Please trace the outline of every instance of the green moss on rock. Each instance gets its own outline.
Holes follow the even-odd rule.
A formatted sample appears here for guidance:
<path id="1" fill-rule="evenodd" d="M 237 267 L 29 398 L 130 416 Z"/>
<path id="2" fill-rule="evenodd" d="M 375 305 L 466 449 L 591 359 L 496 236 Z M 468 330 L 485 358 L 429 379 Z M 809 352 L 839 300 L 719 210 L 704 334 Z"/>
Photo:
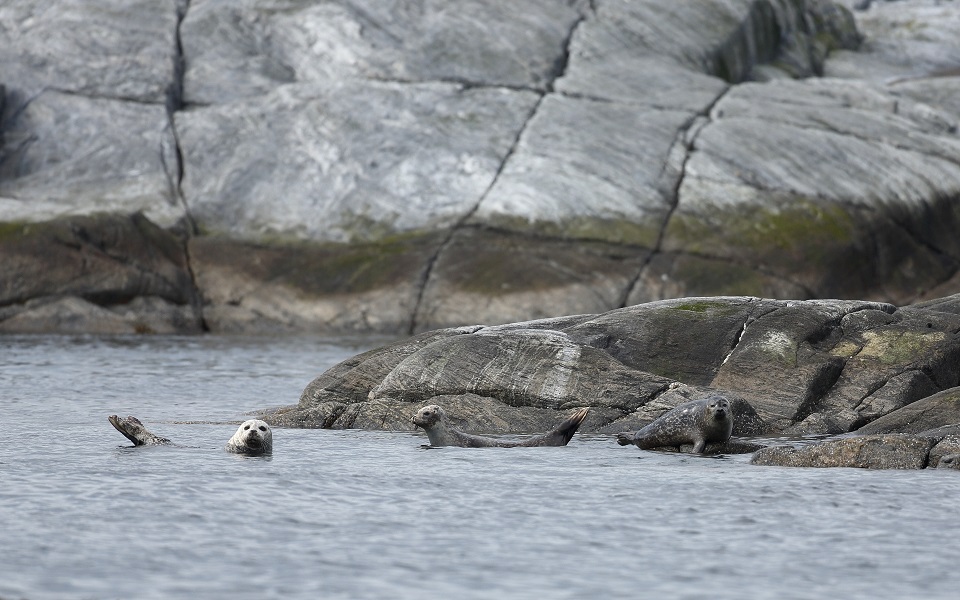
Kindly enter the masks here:
<path id="1" fill-rule="evenodd" d="M 675 213 L 668 226 L 667 233 L 671 246 L 684 251 L 710 256 L 728 252 L 747 258 L 763 256 L 764 262 L 788 266 L 801 265 L 828 268 L 842 251 L 855 243 L 858 234 L 856 221 L 842 206 L 822 204 L 808 198 L 794 197 L 777 202 L 775 206 L 743 205 L 734 207 L 724 206 L 709 214 Z"/>
<path id="2" fill-rule="evenodd" d="M 650 248 L 654 248 L 659 237 L 662 220 L 667 215 L 665 213 L 652 215 L 649 221 L 639 223 L 625 219 L 577 217 L 554 221 L 536 220 L 532 221 L 523 217 L 504 215 L 500 215 L 488 222 L 490 226 L 515 232 L 522 234 L 545 238 L 556 238 L 573 241 L 579 240 L 603 242 Z"/>

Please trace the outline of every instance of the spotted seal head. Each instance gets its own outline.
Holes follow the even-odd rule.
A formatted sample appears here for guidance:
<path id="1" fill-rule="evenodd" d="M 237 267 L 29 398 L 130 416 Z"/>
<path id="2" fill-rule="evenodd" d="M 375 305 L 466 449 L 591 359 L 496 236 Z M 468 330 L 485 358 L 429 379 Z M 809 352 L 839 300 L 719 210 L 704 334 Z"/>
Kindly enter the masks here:
<path id="1" fill-rule="evenodd" d="M 588 413 L 589 408 L 581 408 L 551 431 L 531 437 L 522 441 L 510 441 L 464 433 L 446 423 L 446 413 L 439 405 L 430 405 L 420 408 L 411 420 L 415 425 L 424 429 L 430 441 L 430 446 L 491 447 L 510 447 L 565 446 L 576 432 Z"/>
<path id="2" fill-rule="evenodd" d="M 272 454 L 272 430 L 266 422 L 258 419 L 246 420 L 240 425 L 236 432 L 227 443 L 226 448 L 229 452 L 254 456 Z"/>
<path id="3" fill-rule="evenodd" d="M 680 405 L 663 414 L 651 423 L 635 432 L 618 434 L 618 444 L 623 445 L 633 444 L 642 449 L 661 447 L 677 447 L 687 444 L 693 444 L 693 453 L 703 453 L 707 443 L 724 443 L 728 441 L 732 433 L 734 418 L 729 401 L 721 395 L 713 395 L 703 399 L 691 401 Z"/>

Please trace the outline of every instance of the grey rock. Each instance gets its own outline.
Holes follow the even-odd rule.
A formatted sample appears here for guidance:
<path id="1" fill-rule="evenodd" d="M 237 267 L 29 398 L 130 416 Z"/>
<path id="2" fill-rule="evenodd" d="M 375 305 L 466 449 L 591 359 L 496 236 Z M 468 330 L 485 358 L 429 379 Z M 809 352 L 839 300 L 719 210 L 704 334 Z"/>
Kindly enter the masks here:
<path id="1" fill-rule="evenodd" d="M 893 432 L 918 433 L 925 432 L 953 424 L 960 423 L 960 388 L 952 387 L 950 388 L 917 400 L 899 409 L 882 416 L 859 428 L 857 433 L 868 434 Z"/>
<path id="2" fill-rule="evenodd" d="M 0 64 L 4 65 L 3 79 L 13 97 L 13 110 L 42 90 L 53 90 L 94 99 L 111 99 L 163 105 L 178 92 L 175 85 L 180 67 L 176 48 L 177 26 L 186 0 L 99 0 L 93 3 L 52 0 L 5 2 L 0 8 Z M 49 122 L 55 121 L 54 114 L 45 115 Z M 136 143 L 125 145 L 131 150 Z"/>
<path id="3" fill-rule="evenodd" d="M 5 267 L 6 276 L 0 280 L 0 332 L 40 332 L 49 331 L 118 333 L 123 332 L 157 333 L 200 332 L 202 327 L 198 293 L 193 284 L 183 242 L 138 214 L 126 218 L 107 214 L 94 217 L 72 217 L 36 224 L 25 224 L 4 228 L 0 237 L 0 261 Z"/>
<path id="4" fill-rule="evenodd" d="M 515 150 L 506 163 L 493 186 L 470 219 L 470 223 L 534 233 L 543 236 L 606 241 L 655 248 L 661 226 L 670 211 L 673 193 L 681 174 L 682 163 L 676 152 L 682 147 L 677 140 L 677 132 L 685 128 L 695 115 L 689 112 L 644 109 L 627 104 L 551 95 L 545 98 L 526 127 Z"/>
<path id="5" fill-rule="evenodd" d="M 630 304 L 686 296 L 882 298 L 899 306 L 960 291 L 960 244 L 954 234 L 959 215 L 952 199 L 960 182 L 956 80 L 958 21 L 950 3 L 914 0 L 893 3 L 814 0 L 710 0 L 680 5 L 669 0 L 630 3 L 474 0 L 459 3 L 283 0 L 104 0 L 89 6 L 66 0 L 25 0 L 0 7 L 0 64 L 4 64 L 0 124 L 0 224 L 16 227 L 71 216 L 144 214 L 154 224 L 190 238 L 189 263 L 212 331 L 325 330 L 412 332 L 478 321 L 495 324 L 570 313 L 602 313 Z M 896 407 L 896 400 L 925 394 L 942 385 L 922 369 L 900 373 L 858 415 L 813 411 L 808 430 L 841 429 Z M 16 301 L 62 315 L 50 327 L 96 327 L 98 318 L 74 297 L 116 315 L 115 307 L 69 291 L 67 280 L 61 292 Z M 836 360 L 804 363 L 812 382 L 830 380 Z M 173 301 L 163 327 L 192 322 Z M 25 312 L 5 306 L 1 313 L 27 326 Z M 40 251 L 29 263 L 42 270 L 49 259 Z M 170 299 L 144 290 L 144 303 Z M 44 327 L 38 311 L 29 328 Z"/>
<path id="6" fill-rule="evenodd" d="M 576 244 L 560 239 L 521 236 L 478 226 L 458 229 L 443 247 L 432 266 L 429 281 L 424 287 L 412 321 L 412 331 L 423 331 L 462 321 L 465 313 L 478 322 L 493 324 L 546 318 L 558 314 L 602 313 L 622 306 L 623 292 L 641 266 L 647 251 L 606 242 L 582 241 Z"/>
<path id="7" fill-rule="evenodd" d="M 121 218 L 140 211 L 158 225 L 168 228 L 187 217 L 177 189 L 177 143 L 164 105 L 105 98 L 92 98 L 74 93 L 44 90 L 16 107 L 9 102 L 2 120 L 3 145 L 0 156 L 0 218 L 5 222 L 42 222 L 64 216 L 111 212 Z"/>
<path id="8" fill-rule="evenodd" d="M 398 237 L 367 244 L 320 244 L 290 243 L 263 245 L 217 236 L 193 237 L 188 244 L 191 266 L 198 286 L 203 292 L 205 323 L 211 332 L 342 331 L 382 332 L 392 334 L 409 329 L 425 267 L 442 238 L 432 235 Z"/>
<path id="9" fill-rule="evenodd" d="M 670 380 L 625 367 L 604 351 L 576 344 L 563 332 L 537 329 L 504 331 L 482 329 L 472 334 L 439 339 L 400 362 L 369 394 L 370 399 L 395 399 L 424 404 L 431 396 L 473 394 L 495 398 L 509 405 L 562 410 L 578 406 L 601 406 L 633 411 L 648 398 L 667 386 Z"/>
<path id="10" fill-rule="evenodd" d="M 869 9 L 856 14 L 857 25 L 865 38 L 857 52 L 839 51 L 832 55 L 825 69 L 826 76 L 894 82 L 905 78 L 928 77 L 944 70 L 955 69 L 960 60 L 960 15 L 951 1 L 929 0 L 911 0 L 894 2 L 858 2 L 858 8 Z"/>
<path id="11" fill-rule="evenodd" d="M 901 99 L 865 84 L 832 80 L 743 84 L 730 90 L 713 108 L 710 122 L 699 129 L 694 151 L 686 161 L 676 208 L 664 230 L 661 250 L 672 257 L 689 255 L 712 260 L 717 280 L 730 271 L 730 278 L 778 295 L 799 289 L 814 297 L 848 297 L 850 288 L 862 290 L 856 296 L 878 295 L 902 304 L 913 300 L 916 290 L 934 286 L 954 276 L 960 249 L 947 224 L 955 221 L 957 207 L 936 191 L 943 181 L 951 188 L 960 185 L 960 170 L 954 124 L 900 109 Z M 670 280 L 658 293 L 688 294 L 683 282 L 695 280 L 688 273 L 670 270 L 645 274 L 645 281 Z M 637 289 L 629 302 L 656 299 L 657 289 Z M 811 260 L 816 256 L 834 256 L 841 251 L 844 261 Z M 762 252 L 764 265 L 744 269 Z M 667 261 L 650 268 L 683 266 Z M 877 239 L 889 252 L 875 253 Z M 871 197 L 870 209 L 859 201 Z"/>
<path id="12" fill-rule="evenodd" d="M 517 423 L 529 423 L 526 411 L 536 410 L 538 430 L 546 429 L 569 409 L 590 405 L 591 415 L 580 431 L 608 434 L 642 427 L 679 404 L 719 391 L 732 400 L 735 436 L 753 436 L 784 433 L 798 435 L 847 433 L 869 421 L 877 423 L 932 400 L 957 386 L 960 375 L 960 317 L 950 313 L 864 301 L 781 301 L 744 297 L 719 297 L 660 301 L 602 313 L 546 319 L 502 325 L 437 330 L 378 348 L 333 367 L 306 387 L 297 406 L 284 408 L 276 423 L 309 427 L 350 427 L 357 423 L 375 428 L 404 429 L 403 416 L 441 396 L 446 399 L 471 398 L 467 415 L 477 415 L 478 402 L 516 409 Z M 883 431 L 916 431 L 960 421 L 948 416 L 912 428 L 894 426 Z M 469 422 L 462 428 L 474 431 L 490 421 Z"/>
<path id="13" fill-rule="evenodd" d="M 341 81 L 321 88 L 298 85 L 281 87 L 264 96 L 241 102 L 177 112 L 176 125 L 182 146 L 185 173 L 182 188 L 196 223 L 202 230 L 250 240 L 266 238 L 339 242 L 370 242 L 401 233 L 448 228 L 472 211 L 492 181 L 538 97 L 534 93 L 500 88 L 466 89 L 457 84 L 405 84 L 359 81 Z"/>
<path id="14" fill-rule="evenodd" d="M 217 104 L 261 96 L 291 82 L 308 83 L 320 88 L 332 81 L 354 78 L 415 82 L 445 81 L 517 88 L 546 89 L 565 60 L 567 38 L 588 9 L 584 1 L 531 0 L 522 4 L 471 0 L 454 4 L 405 0 L 386 2 L 341 1 L 335 2 L 306 2 L 243 0 L 206 0 L 192 3 L 181 28 L 182 47 L 188 58 L 185 80 L 185 98 L 188 103 Z"/>
<path id="15" fill-rule="evenodd" d="M 801 447 L 781 446 L 773 446 L 758 450 L 751 459 L 751 463 L 756 465 L 794 467 L 849 467 L 871 469 L 921 469 L 926 467 L 929 453 L 934 443 L 933 439 L 905 434 L 890 434 L 884 435 L 864 436 L 825 441 L 820 443 Z"/>

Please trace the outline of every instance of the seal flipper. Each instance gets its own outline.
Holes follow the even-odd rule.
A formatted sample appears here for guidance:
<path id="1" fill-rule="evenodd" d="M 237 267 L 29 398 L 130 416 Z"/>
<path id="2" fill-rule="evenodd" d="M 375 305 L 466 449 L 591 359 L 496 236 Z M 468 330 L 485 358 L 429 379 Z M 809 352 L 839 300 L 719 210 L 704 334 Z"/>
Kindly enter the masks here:
<path id="1" fill-rule="evenodd" d="M 634 444 L 635 442 L 635 432 L 622 432 L 617 434 L 617 440 L 618 444 L 622 446 Z"/>
<path id="2" fill-rule="evenodd" d="M 122 434 L 136 446 L 152 444 L 167 444 L 171 440 L 157 436 L 145 428 L 142 423 L 135 416 L 129 416 L 122 419 L 116 415 L 110 415 L 107 420 Z"/>
<path id="3" fill-rule="evenodd" d="M 524 446 L 564 446 L 568 444 L 586 417 L 589 411 L 589 407 L 585 408 L 581 408 L 551 431 L 520 444 Z"/>

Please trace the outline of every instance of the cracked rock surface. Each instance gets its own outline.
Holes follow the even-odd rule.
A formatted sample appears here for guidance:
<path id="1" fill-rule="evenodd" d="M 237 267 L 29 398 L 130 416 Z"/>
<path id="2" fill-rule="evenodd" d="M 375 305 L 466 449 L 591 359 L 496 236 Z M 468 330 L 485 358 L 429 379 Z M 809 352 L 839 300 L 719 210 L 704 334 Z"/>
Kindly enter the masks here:
<path id="1" fill-rule="evenodd" d="M 640 1 L 367 0 L 23 0 L 0 7 L 0 279 L 7 292 L 0 305 L 0 329 L 11 331 L 336 331 L 411 333 L 475 322 L 495 324 L 566 314 L 597 313 L 662 299 L 714 295 L 787 298 L 863 298 L 903 305 L 960 292 L 960 243 L 957 239 L 960 187 L 960 19 L 953 1 L 772 0 Z M 922 394 L 932 385 L 920 368 L 906 369 L 882 390 L 826 399 L 837 418 L 818 428 L 849 428 L 898 404 L 885 398 L 894 387 Z M 157 240 L 114 244 L 119 222 L 143 222 L 123 235 L 160 229 L 178 251 L 176 278 L 139 253 Z M 112 260 L 87 260 L 92 246 L 68 243 L 52 253 L 36 241 L 40 232 L 84 230 Z M 140 265 L 142 277 L 182 286 L 176 293 L 128 285 L 129 265 Z M 836 359 L 806 362 L 799 360 L 821 386 L 834 376 Z M 782 425 L 805 416 L 769 407 L 759 411 Z M 78 265 L 69 274 L 52 261 Z M 96 280 L 96 291 L 75 282 Z"/>
<path id="2" fill-rule="evenodd" d="M 785 301 L 745 297 L 706 297 L 655 301 L 597 314 L 552 318 L 494 326 L 473 326 L 435 330 L 355 356 L 319 376 L 305 388 L 298 405 L 277 410 L 266 417 L 280 425 L 301 427 L 410 429 L 409 418 L 421 405 L 435 403 L 449 408 L 466 427 L 476 430 L 496 423 L 507 431 L 539 431 L 576 406 L 593 407 L 581 431 L 608 433 L 636 430 L 682 402 L 719 390 L 731 400 L 735 417 L 734 435 L 818 435 L 847 433 L 862 428 L 861 433 L 912 433 L 960 423 L 956 397 L 960 378 L 960 314 L 954 301 L 906 307 L 874 302 L 834 300 Z"/>

